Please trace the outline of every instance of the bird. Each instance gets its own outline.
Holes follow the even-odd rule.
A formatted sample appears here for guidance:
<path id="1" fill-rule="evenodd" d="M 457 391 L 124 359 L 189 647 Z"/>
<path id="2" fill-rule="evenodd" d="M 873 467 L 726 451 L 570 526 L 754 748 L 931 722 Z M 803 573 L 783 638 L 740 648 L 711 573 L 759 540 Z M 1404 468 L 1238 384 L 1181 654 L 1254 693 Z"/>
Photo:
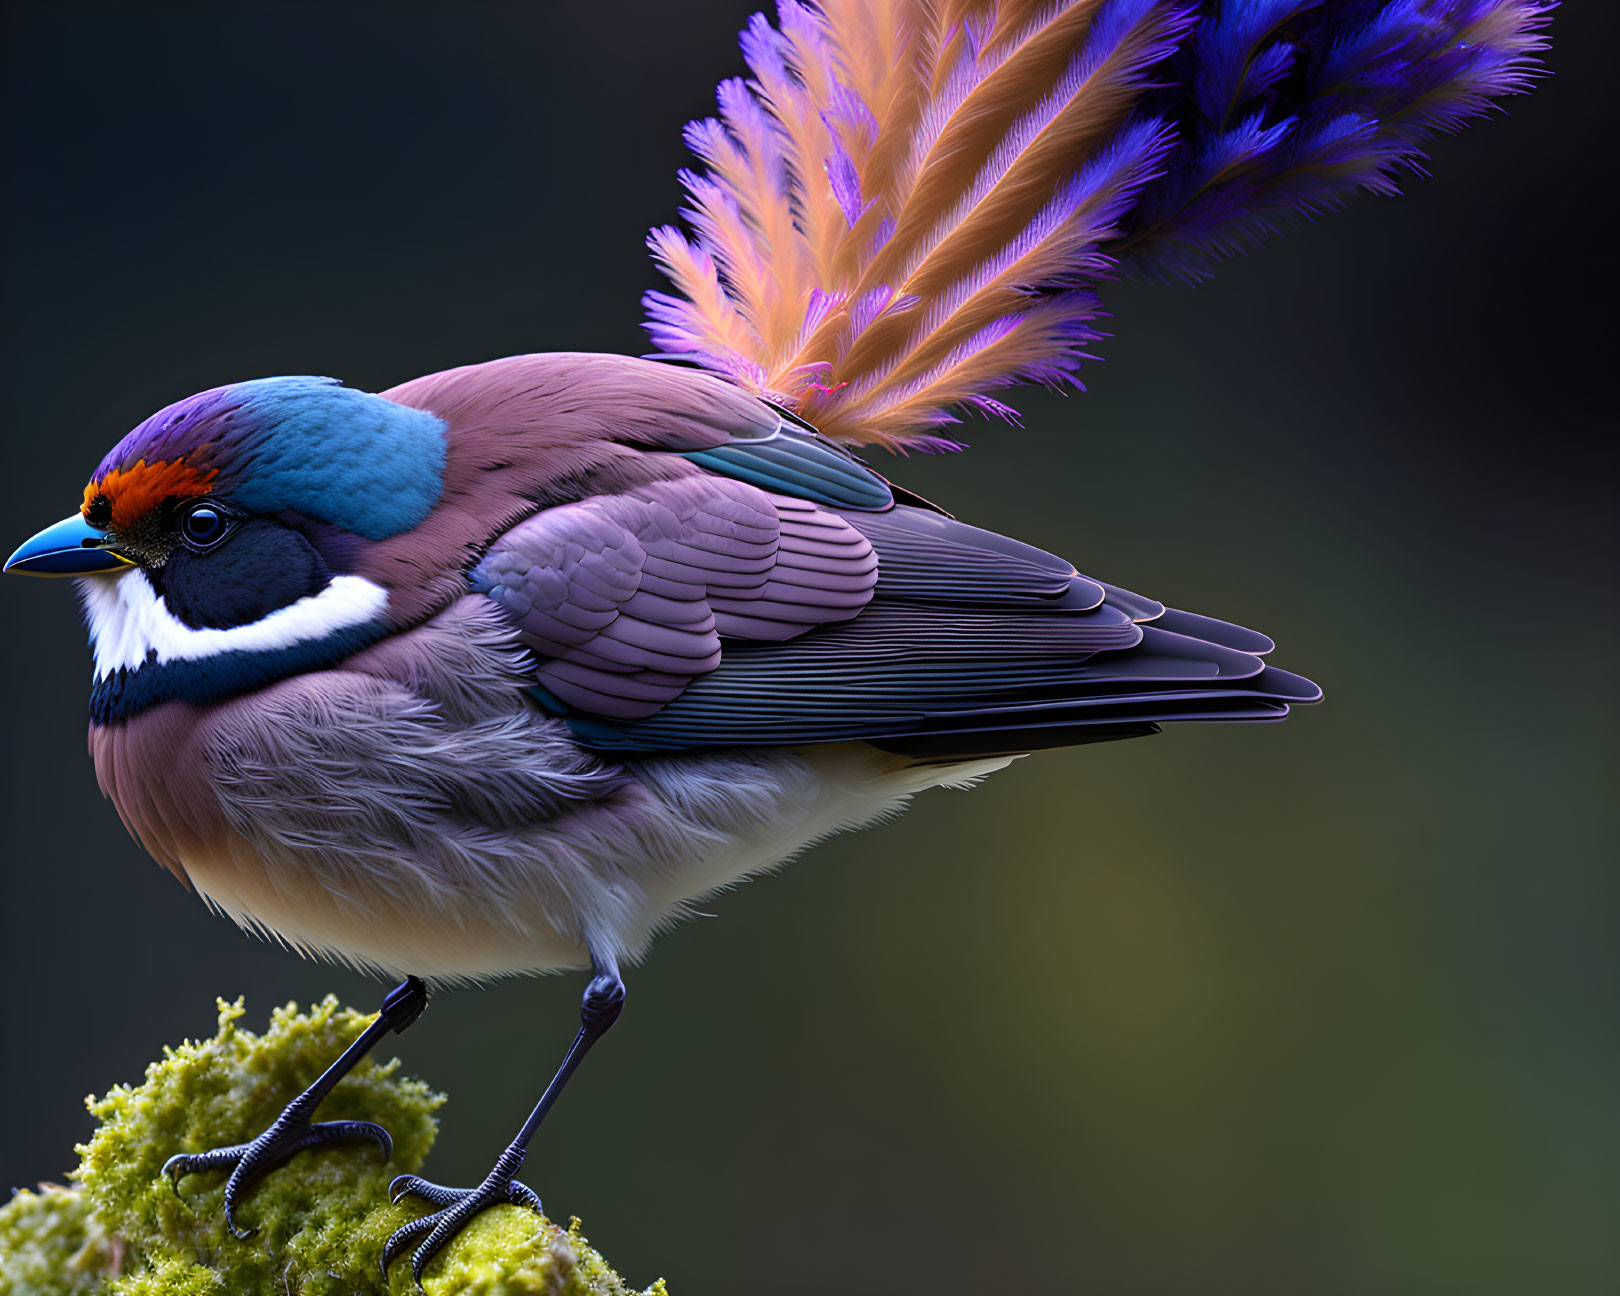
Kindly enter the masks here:
<path id="1" fill-rule="evenodd" d="M 409 1252 L 414 1279 L 482 1209 L 542 1202 L 518 1176 L 537 1128 L 625 1004 L 624 970 L 708 895 L 782 865 L 822 838 L 884 820 L 924 789 L 968 786 L 1042 749 L 1147 736 L 1174 722 L 1273 722 L 1323 696 L 1314 682 L 1269 663 L 1266 635 L 1110 584 L 1056 555 L 958 518 L 873 466 L 871 451 L 957 450 L 965 417 L 1019 426 L 1008 388 L 1073 387 L 1102 337 L 1103 293 L 1116 276 L 1189 281 L 1360 191 L 1392 195 L 1432 140 L 1534 83 L 1554 4 L 1528 0 L 787 0 L 741 33 L 747 73 L 719 86 L 717 116 L 689 124 L 684 223 L 652 230 L 647 245 L 674 289 L 644 296 L 651 354 L 525 353 L 451 368 L 372 394 L 317 375 L 237 380 L 181 399 L 135 425 L 94 468 L 76 512 L 21 544 L 5 571 L 76 579 L 93 646 L 89 744 L 99 785 L 145 850 L 218 913 L 296 950 L 398 978 L 372 1024 L 268 1126 L 235 1146 L 174 1152 L 169 1178 L 225 1171 L 224 1214 L 231 1231 L 253 1184 L 308 1147 L 392 1142 L 376 1123 L 314 1121 L 319 1102 L 378 1042 L 416 1021 L 433 986 L 560 970 L 588 970 L 578 1025 L 553 1078 L 481 1183 L 464 1189 L 400 1175 L 391 1192 L 432 1208 L 386 1240 L 382 1270 Z"/>

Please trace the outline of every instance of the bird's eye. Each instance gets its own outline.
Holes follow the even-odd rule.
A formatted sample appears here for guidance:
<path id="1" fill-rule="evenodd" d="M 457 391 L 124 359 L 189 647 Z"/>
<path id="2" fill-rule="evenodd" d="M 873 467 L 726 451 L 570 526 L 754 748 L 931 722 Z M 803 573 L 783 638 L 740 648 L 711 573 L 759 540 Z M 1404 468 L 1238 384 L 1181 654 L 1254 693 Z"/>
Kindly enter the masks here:
<path id="1" fill-rule="evenodd" d="M 210 505 L 204 504 L 195 507 L 185 514 L 181 523 L 182 535 L 187 542 L 198 548 L 208 548 L 223 539 L 229 527 L 226 515 L 218 509 Z"/>

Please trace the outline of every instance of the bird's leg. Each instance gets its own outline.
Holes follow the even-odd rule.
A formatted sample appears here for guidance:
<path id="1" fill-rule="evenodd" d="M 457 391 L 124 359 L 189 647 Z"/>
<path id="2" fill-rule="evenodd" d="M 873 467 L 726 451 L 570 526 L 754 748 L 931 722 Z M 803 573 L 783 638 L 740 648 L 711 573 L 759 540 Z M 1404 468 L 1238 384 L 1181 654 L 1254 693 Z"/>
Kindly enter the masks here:
<path id="1" fill-rule="evenodd" d="M 263 1132 L 247 1143 L 171 1157 L 163 1167 L 178 1195 L 180 1178 L 193 1173 L 230 1168 L 223 1197 L 227 1224 L 238 1239 L 250 1238 L 256 1229 L 239 1229 L 234 1221 L 234 1210 L 249 1184 L 285 1163 L 295 1152 L 337 1144 L 372 1141 L 381 1148 L 385 1163 L 392 1155 L 392 1138 L 382 1126 L 366 1121 L 341 1121 L 313 1124 L 310 1119 L 315 1109 L 345 1075 L 391 1031 L 401 1033 L 418 1019 L 428 1000 L 424 982 L 413 975 L 388 993 L 377 1018 L 306 1090 L 293 1099 Z"/>
<path id="2" fill-rule="evenodd" d="M 448 1188 L 411 1175 L 398 1176 L 389 1187 L 395 1203 L 407 1195 L 416 1195 L 439 1209 L 398 1229 L 385 1244 L 382 1261 L 384 1278 L 393 1260 L 413 1243 L 419 1242 L 412 1255 L 412 1273 L 419 1287 L 423 1270 L 433 1257 L 480 1211 L 503 1202 L 542 1210 L 540 1197 L 515 1177 L 524 1161 L 530 1141 L 585 1055 L 619 1018 L 626 990 L 612 959 L 594 958 L 594 974 L 582 997 L 581 1024 L 558 1069 L 525 1123 L 479 1186 L 469 1189 Z"/>

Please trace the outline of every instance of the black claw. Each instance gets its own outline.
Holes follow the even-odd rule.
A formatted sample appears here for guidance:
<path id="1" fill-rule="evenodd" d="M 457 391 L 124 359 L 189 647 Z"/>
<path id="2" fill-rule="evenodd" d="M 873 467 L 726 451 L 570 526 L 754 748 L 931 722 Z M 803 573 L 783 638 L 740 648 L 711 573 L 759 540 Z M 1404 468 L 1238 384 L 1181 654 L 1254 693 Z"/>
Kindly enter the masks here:
<path id="1" fill-rule="evenodd" d="M 384 1165 L 393 1157 L 393 1142 L 391 1136 L 385 1128 L 372 1122 L 356 1120 L 321 1123 L 311 1127 L 311 1133 L 319 1136 L 310 1141 L 310 1146 L 368 1141 L 375 1142 L 383 1154 Z"/>
<path id="2" fill-rule="evenodd" d="M 406 1196 L 416 1192 L 419 1186 L 431 1186 L 414 1175 L 403 1174 L 395 1177 L 390 1183 L 389 1188 L 390 1200 L 397 1205 Z"/>
<path id="3" fill-rule="evenodd" d="M 444 1207 L 454 1204 L 464 1196 L 467 1191 L 436 1184 L 413 1175 L 400 1175 L 390 1183 L 390 1199 L 397 1205 L 406 1195 L 415 1195 L 435 1206 Z"/>
<path id="4" fill-rule="evenodd" d="M 284 1164 L 299 1151 L 340 1144 L 374 1141 L 383 1153 L 385 1162 L 392 1157 L 393 1143 L 387 1131 L 375 1123 L 356 1120 L 309 1124 L 300 1119 L 287 1119 L 285 1113 L 252 1142 L 190 1154 L 179 1154 L 166 1161 L 162 1169 L 179 1197 L 179 1180 L 187 1175 L 225 1168 L 231 1169 L 224 1190 L 224 1215 L 228 1227 L 240 1241 L 249 1239 L 259 1230 L 238 1228 L 233 1215 L 249 1185 Z"/>
<path id="5" fill-rule="evenodd" d="M 538 1213 L 543 1213 L 542 1201 L 534 1191 L 518 1181 L 513 1181 L 509 1188 L 509 1197 L 513 1204 L 529 1208 Z"/>
<path id="6" fill-rule="evenodd" d="M 180 1179 L 188 1175 L 234 1165 L 252 1151 L 253 1143 L 222 1147 L 199 1153 L 173 1155 L 165 1163 L 160 1172 L 169 1177 L 177 1192 Z"/>
<path id="7" fill-rule="evenodd" d="M 397 1176 L 390 1186 L 390 1197 L 396 1204 L 409 1195 L 417 1196 L 440 1209 L 407 1223 L 390 1236 L 383 1250 L 383 1269 L 385 1280 L 388 1268 L 411 1243 L 426 1235 L 412 1254 L 412 1274 L 420 1289 L 422 1272 L 436 1255 L 478 1214 L 493 1205 L 509 1203 L 541 1211 L 541 1198 L 526 1185 L 515 1179 L 503 1179 L 493 1174 L 475 1189 L 455 1189 L 432 1183 L 413 1175 Z"/>
<path id="8" fill-rule="evenodd" d="M 387 1283 L 387 1271 L 400 1252 L 415 1239 L 431 1231 L 435 1217 L 430 1215 L 422 1217 L 403 1226 L 391 1235 L 384 1245 L 381 1264 L 384 1282 Z"/>

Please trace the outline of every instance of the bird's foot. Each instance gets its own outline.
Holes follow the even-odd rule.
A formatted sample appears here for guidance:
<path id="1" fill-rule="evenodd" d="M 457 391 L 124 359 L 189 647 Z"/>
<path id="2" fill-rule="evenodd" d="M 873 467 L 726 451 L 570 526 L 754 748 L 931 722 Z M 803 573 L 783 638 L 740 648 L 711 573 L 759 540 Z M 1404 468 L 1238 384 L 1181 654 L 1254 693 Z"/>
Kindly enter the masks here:
<path id="1" fill-rule="evenodd" d="M 513 1159 L 510 1149 L 480 1185 L 469 1190 L 442 1186 L 413 1175 L 400 1175 L 390 1184 L 390 1196 L 396 1204 L 408 1195 L 416 1196 L 441 1209 L 405 1224 L 391 1235 L 383 1248 L 382 1265 L 385 1282 L 388 1268 L 403 1251 L 420 1240 L 412 1255 L 412 1273 L 419 1290 L 423 1271 L 436 1254 L 480 1212 L 492 1206 L 507 1203 L 527 1207 L 539 1213 L 543 1208 L 538 1194 L 513 1177 L 521 1163 L 521 1154 Z"/>
<path id="2" fill-rule="evenodd" d="M 256 1228 L 239 1229 L 233 1214 L 247 1188 L 256 1180 L 281 1166 L 299 1151 L 336 1145 L 375 1142 L 383 1153 L 384 1162 L 392 1158 L 392 1138 L 383 1127 L 371 1122 L 357 1120 L 311 1123 L 299 1108 L 299 1100 L 295 1100 L 265 1131 L 247 1143 L 170 1157 L 162 1168 L 179 1196 L 179 1181 L 186 1175 L 227 1168 L 231 1171 L 224 1190 L 224 1208 L 227 1225 L 238 1239 L 245 1240 L 257 1232 Z"/>

